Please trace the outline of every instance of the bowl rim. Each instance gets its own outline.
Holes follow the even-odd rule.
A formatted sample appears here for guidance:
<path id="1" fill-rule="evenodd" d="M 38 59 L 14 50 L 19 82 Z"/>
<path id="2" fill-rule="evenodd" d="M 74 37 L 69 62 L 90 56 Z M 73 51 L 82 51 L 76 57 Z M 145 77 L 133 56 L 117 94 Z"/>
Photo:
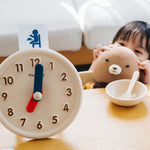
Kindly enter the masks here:
<path id="1" fill-rule="evenodd" d="M 141 99 L 146 96 L 146 95 L 148 91 L 148 90 L 145 84 L 139 81 L 135 81 L 139 84 L 143 86 L 142 87 L 145 89 L 145 93 L 144 91 L 143 94 L 140 96 L 136 98 L 132 99 L 126 99 L 118 98 L 112 95 L 108 92 L 108 88 L 113 84 L 119 81 L 129 81 L 132 79 L 121 79 L 113 81 L 108 84 L 107 85 L 105 89 L 107 95 L 114 99 L 121 101 L 136 101 Z"/>

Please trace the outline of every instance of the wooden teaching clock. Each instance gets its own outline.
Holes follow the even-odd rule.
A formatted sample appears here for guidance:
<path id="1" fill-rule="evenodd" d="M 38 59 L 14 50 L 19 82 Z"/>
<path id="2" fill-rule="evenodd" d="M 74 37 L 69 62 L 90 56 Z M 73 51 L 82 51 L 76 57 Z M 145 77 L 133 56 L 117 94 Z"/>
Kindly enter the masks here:
<path id="1" fill-rule="evenodd" d="M 76 70 L 69 60 L 60 54 L 52 50 L 46 49 L 30 49 L 28 50 L 19 51 L 13 54 L 3 61 L 0 67 L 0 120 L 8 129 L 17 134 L 21 136 L 36 139 L 46 138 L 50 136 L 54 135 L 60 132 L 68 126 L 75 118 L 79 110 L 81 104 L 82 94 L 82 90 L 81 81 L 79 76 Z"/>

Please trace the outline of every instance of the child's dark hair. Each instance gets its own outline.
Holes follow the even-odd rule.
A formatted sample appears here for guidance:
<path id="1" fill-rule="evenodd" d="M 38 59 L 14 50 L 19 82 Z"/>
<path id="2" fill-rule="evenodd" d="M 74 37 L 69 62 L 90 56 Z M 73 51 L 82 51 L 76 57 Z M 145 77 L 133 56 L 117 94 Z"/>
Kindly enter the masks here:
<path id="1" fill-rule="evenodd" d="M 138 34 L 139 36 L 140 34 L 140 45 L 142 45 L 142 42 L 145 37 L 146 39 L 146 43 L 145 48 L 149 54 L 149 60 L 150 58 L 150 24 L 147 23 L 143 21 L 132 21 L 134 22 L 130 22 L 121 27 L 117 33 L 116 34 L 112 42 L 113 43 L 114 43 L 119 40 L 128 41 L 129 41 L 130 38 L 132 38 L 133 42 L 134 42 Z"/>

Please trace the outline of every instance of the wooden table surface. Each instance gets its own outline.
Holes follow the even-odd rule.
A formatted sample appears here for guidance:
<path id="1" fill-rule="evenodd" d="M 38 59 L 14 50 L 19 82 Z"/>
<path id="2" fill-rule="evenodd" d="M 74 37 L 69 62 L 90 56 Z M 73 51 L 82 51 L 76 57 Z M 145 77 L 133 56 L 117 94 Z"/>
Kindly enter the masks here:
<path id="1" fill-rule="evenodd" d="M 21 137 L 14 134 L 7 130 L 4 126 L 0 124 L 0 150 L 150 150 L 150 85 L 147 85 L 148 89 L 148 93 L 143 102 L 135 106 L 129 107 L 121 107 L 116 105 L 109 101 L 108 97 L 105 93 L 105 89 L 101 89 L 83 90 L 83 100 L 81 108 L 79 113 L 77 117 L 69 127 L 62 132 L 57 135 L 47 139 L 41 140 L 33 140 Z"/>

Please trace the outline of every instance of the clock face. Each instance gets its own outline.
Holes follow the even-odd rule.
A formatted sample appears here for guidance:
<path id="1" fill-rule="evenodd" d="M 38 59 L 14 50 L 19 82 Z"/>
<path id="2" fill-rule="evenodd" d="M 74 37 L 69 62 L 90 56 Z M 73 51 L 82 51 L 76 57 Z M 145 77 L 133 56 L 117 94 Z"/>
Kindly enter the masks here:
<path id="1" fill-rule="evenodd" d="M 9 57 L 1 64 L 0 69 L 0 121 L 9 129 L 15 133 L 21 136 L 38 139 L 48 137 L 56 134 L 64 129 L 73 121 L 77 114 L 81 103 L 82 91 L 81 82 L 78 74 L 76 70 L 72 64 L 63 56 L 52 50 L 46 50 L 33 49 L 29 50 L 19 51 Z M 42 89 L 39 93 L 38 89 Z"/>

